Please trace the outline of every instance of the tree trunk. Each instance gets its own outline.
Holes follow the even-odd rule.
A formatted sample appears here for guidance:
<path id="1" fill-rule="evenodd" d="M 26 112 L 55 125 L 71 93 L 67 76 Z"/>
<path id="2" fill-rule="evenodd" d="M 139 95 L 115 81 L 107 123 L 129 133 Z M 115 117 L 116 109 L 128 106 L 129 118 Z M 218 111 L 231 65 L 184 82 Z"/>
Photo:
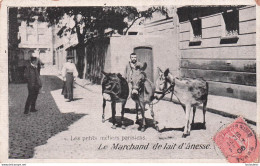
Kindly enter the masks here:
<path id="1" fill-rule="evenodd" d="M 23 73 L 22 75 L 18 75 L 18 69 L 17 71 L 18 65 L 18 44 L 19 42 L 17 36 L 19 29 L 18 30 L 19 24 L 17 19 L 18 9 L 16 8 L 9 8 L 9 23 L 8 30 L 9 34 L 8 51 L 8 81 L 11 82 L 15 82 L 19 80 L 23 81 Z"/>
<path id="2" fill-rule="evenodd" d="M 84 71 L 83 71 L 85 67 L 84 58 L 85 55 L 84 42 L 86 32 L 85 29 L 84 29 L 81 34 L 80 29 L 80 28 L 76 23 L 76 29 L 78 40 L 77 52 L 76 55 L 78 59 L 78 61 L 76 65 L 78 70 L 79 75 L 78 75 L 82 80 L 83 76 Z"/>
<path id="3" fill-rule="evenodd" d="M 85 53 L 84 49 L 84 45 L 79 44 L 79 46 L 77 48 L 77 53 L 78 61 L 77 65 L 79 76 L 78 74 L 79 78 L 81 78 L 82 80 L 83 76 L 84 71 L 83 71 L 85 67 L 84 59 Z"/>

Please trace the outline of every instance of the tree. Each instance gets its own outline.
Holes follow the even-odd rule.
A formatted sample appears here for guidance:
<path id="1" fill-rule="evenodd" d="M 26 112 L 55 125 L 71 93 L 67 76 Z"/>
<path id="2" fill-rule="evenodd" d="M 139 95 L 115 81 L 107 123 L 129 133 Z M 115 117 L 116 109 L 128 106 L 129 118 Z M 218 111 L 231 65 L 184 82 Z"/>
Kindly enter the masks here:
<path id="1" fill-rule="evenodd" d="M 153 13 L 159 12 L 164 15 L 168 18 L 168 11 L 166 7 L 162 6 L 152 6 L 145 10 L 139 10 L 135 7 L 129 6 L 108 6 L 103 7 L 33 7 L 29 8 L 27 7 L 23 7 L 19 8 L 19 18 L 25 21 L 29 24 L 29 22 L 33 22 L 35 20 L 35 16 L 38 16 L 38 20 L 44 22 L 48 22 L 50 26 L 53 25 L 58 24 L 65 14 L 69 15 L 74 17 L 75 24 L 75 28 L 64 27 L 61 29 L 60 36 L 65 32 L 77 33 L 78 37 L 79 43 L 83 42 L 82 40 L 87 37 L 90 37 L 90 34 L 97 32 L 102 35 L 104 34 L 104 30 L 108 28 L 115 30 L 120 34 L 126 34 L 127 32 L 138 19 L 143 18 L 151 18 Z M 126 17 L 130 23 L 130 24 L 124 21 Z M 125 32 L 122 31 L 125 29 Z"/>
<path id="2" fill-rule="evenodd" d="M 130 23 L 125 27 L 126 29 L 124 33 L 125 34 L 127 34 L 128 30 L 133 26 L 136 21 L 142 18 L 148 19 L 146 18 L 152 18 L 153 13 L 158 12 L 162 13 L 161 14 L 166 16 L 166 20 L 167 19 L 169 18 L 168 14 L 168 10 L 166 7 L 162 6 L 154 6 L 149 8 L 145 10 L 138 10 L 137 8 L 133 7 L 105 7 L 105 11 L 114 11 L 114 12 L 122 14 L 126 19 L 126 16 Z"/>

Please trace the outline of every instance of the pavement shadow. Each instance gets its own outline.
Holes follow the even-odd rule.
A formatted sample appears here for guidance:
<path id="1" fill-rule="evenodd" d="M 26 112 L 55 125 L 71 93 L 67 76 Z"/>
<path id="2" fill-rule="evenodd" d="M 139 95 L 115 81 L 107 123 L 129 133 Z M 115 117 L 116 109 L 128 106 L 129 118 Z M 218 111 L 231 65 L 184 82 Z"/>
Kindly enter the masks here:
<path id="1" fill-rule="evenodd" d="M 125 117 L 124 118 L 124 122 L 126 127 L 130 126 L 134 124 L 134 121 Z M 121 120 L 121 116 L 117 116 L 115 117 L 116 119 L 116 127 L 121 127 L 122 125 Z M 111 116 L 108 120 L 111 124 L 112 126 L 112 118 Z"/>
<path id="2" fill-rule="evenodd" d="M 55 76 L 45 76 L 47 75 L 41 77 L 43 85 L 42 91 L 43 89 L 45 92 L 38 95 L 36 106 L 37 112 L 33 113 L 31 112 L 25 116 L 24 112 L 24 106 L 27 96 L 28 92 L 26 84 L 9 84 L 8 90 L 10 95 L 8 97 L 9 105 L 9 159 L 25 159 L 32 158 L 34 154 L 35 147 L 46 144 L 48 139 L 57 134 L 68 129 L 69 126 L 88 114 L 62 113 L 61 113 L 54 100 L 50 92 L 53 90 L 61 89 L 63 85 L 62 80 Z"/>
<path id="3" fill-rule="evenodd" d="M 159 132 L 163 133 L 161 132 L 175 131 L 182 131 L 183 132 L 184 131 L 184 127 L 180 128 L 164 128 L 159 131 Z"/>
<path id="4" fill-rule="evenodd" d="M 136 109 L 130 108 L 132 109 L 128 108 L 125 108 L 125 113 L 130 114 L 136 114 Z"/>
<path id="5" fill-rule="evenodd" d="M 194 130 L 205 130 L 206 128 L 205 124 L 200 122 L 196 123 L 192 123 L 191 126 L 191 131 Z M 177 131 L 182 131 L 183 132 L 184 131 L 184 127 L 180 127 L 182 128 L 164 128 L 159 131 L 160 132 Z"/>
<path id="6" fill-rule="evenodd" d="M 43 82 L 43 87 L 41 88 L 47 91 L 52 91 L 60 89 L 62 89 L 64 82 L 64 81 L 59 78 L 59 77 L 51 75 L 44 75 L 40 76 L 40 77 Z M 47 85 L 51 85 L 52 86 L 47 86 Z"/>
<path id="7" fill-rule="evenodd" d="M 73 98 L 73 101 L 84 99 L 82 98 Z"/>
<path id="8" fill-rule="evenodd" d="M 200 122 L 195 123 L 191 124 L 191 130 L 205 130 L 206 128 L 205 124 Z"/>
<path id="9" fill-rule="evenodd" d="M 149 128 L 153 128 L 156 129 L 154 124 L 153 119 L 147 118 L 146 118 L 145 117 L 146 123 L 145 129 Z M 137 124 L 139 124 L 138 130 L 141 130 L 142 118 L 143 117 L 139 115 L 139 118 Z"/>
<path id="10" fill-rule="evenodd" d="M 131 108 L 125 108 L 125 113 L 132 114 L 136 114 L 136 109 L 134 108 L 129 109 Z M 138 111 L 141 112 L 141 109 L 139 107 Z M 145 109 L 145 113 L 147 110 L 149 109 Z"/>

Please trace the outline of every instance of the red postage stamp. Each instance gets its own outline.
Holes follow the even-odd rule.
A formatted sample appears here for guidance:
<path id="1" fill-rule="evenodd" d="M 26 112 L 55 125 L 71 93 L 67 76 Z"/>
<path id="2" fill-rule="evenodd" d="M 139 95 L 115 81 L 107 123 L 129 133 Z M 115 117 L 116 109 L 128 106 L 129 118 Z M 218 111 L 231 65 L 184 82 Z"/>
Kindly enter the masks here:
<path id="1" fill-rule="evenodd" d="M 256 136 L 253 131 L 249 128 L 247 124 L 242 117 L 238 117 L 234 122 L 223 129 L 216 134 L 213 139 L 222 152 L 229 162 L 234 163 L 248 163 L 257 162 L 257 161 L 259 157 L 259 142 Z"/>

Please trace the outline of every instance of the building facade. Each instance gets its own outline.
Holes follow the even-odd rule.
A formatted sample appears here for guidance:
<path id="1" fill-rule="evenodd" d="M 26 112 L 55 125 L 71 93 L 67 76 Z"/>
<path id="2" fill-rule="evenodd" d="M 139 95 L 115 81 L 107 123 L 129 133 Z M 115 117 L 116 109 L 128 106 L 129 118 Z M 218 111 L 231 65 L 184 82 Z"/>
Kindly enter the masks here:
<path id="1" fill-rule="evenodd" d="M 53 64 L 60 70 L 62 69 L 62 65 L 66 62 L 66 59 L 67 55 L 73 55 L 74 57 L 74 62 L 77 64 L 76 48 L 75 50 L 74 47 L 75 46 L 79 43 L 78 42 L 77 34 L 75 33 L 71 34 L 70 32 L 66 32 L 62 33 L 64 28 L 69 28 L 67 27 L 73 28 L 75 25 L 73 18 L 73 16 L 71 16 L 65 15 L 60 21 L 57 25 L 53 26 L 53 51 Z"/>
<path id="2" fill-rule="evenodd" d="M 20 38 L 19 48 L 19 52 L 18 56 L 21 64 L 20 63 L 21 66 L 29 60 L 31 56 L 35 56 L 39 58 L 43 63 L 49 63 L 51 64 L 53 60 L 52 55 L 53 57 L 53 46 L 52 31 L 52 27 L 48 27 L 48 23 L 42 22 L 38 22 L 37 19 L 32 23 L 29 23 L 29 26 L 25 21 L 21 22 L 21 26 L 19 28 L 19 32 L 18 34 Z"/>
<path id="3" fill-rule="evenodd" d="M 149 79 L 154 82 L 158 76 L 158 67 L 164 70 L 168 67 L 175 77 L 201 78 L 209 82 L 209 94 L 237 98 L 256 102 L 256 10 L 255 6 L 216 6 L 212 7 L 192 6 L 181 6 L 179 7 L 169 7 L 169 14 L 167 18 L 159 13 L 154 13 L 152 19 L 139 20 L 144 23 L 137 22 L 131 27 L 126 35 L 111 34 L 106 37 L 99 37 L 97 36 L 87 40 L 84 45 L 84 51 L 79 51 L 76 42 L 68 44 L 65 49 L 64 44 L 56 48 L 57 56 L 62 55 L 59 61 L 65 61 L 67 54 L 74 55 L 75 63 L 84 71 L 81 78 L 88 79 L 94 83 L 100 83 L 103 76 L 101 71 L 112 72 L 124 74 L 125 67 L 129 60 L 131 52 L 135 52 L 138 56 L 138 60 L 148 64 L 146 71 Z"/>
<path id="4" fill-rule="evenodd" d="M 198 78 L 200 77 L 209 82 L 209 86 L 210 94 L 232 97 L 252 101 L 256 101 L 256 6 L 240 6 L 218 7 L 197 7 L 185 6 L 177 9 L 179 20 L 179 39 L 178 43 L 180 54 L 180 74 L 184 77 Z"/>
<path id="5" fill-rule="evenodd" d="M 24 21 L 19 18 L 18 8 L 13 7 L 8 9 L 9 15 L 9 32 L 8 39 L 9 43 L 8 47 L 9 69 L 9 82 L 24 82 L 24 70 L 29 63 L 30 57 L 33 56 L 37 57 L 45 64 L 51 64 L 53 60 L 52 55 L 53 57 L 53 40 L 52 27 L 48 27 L 48 23 L 44 22 L 39 22 L 36 16 L 35 21 L 28 24 Z"/>

